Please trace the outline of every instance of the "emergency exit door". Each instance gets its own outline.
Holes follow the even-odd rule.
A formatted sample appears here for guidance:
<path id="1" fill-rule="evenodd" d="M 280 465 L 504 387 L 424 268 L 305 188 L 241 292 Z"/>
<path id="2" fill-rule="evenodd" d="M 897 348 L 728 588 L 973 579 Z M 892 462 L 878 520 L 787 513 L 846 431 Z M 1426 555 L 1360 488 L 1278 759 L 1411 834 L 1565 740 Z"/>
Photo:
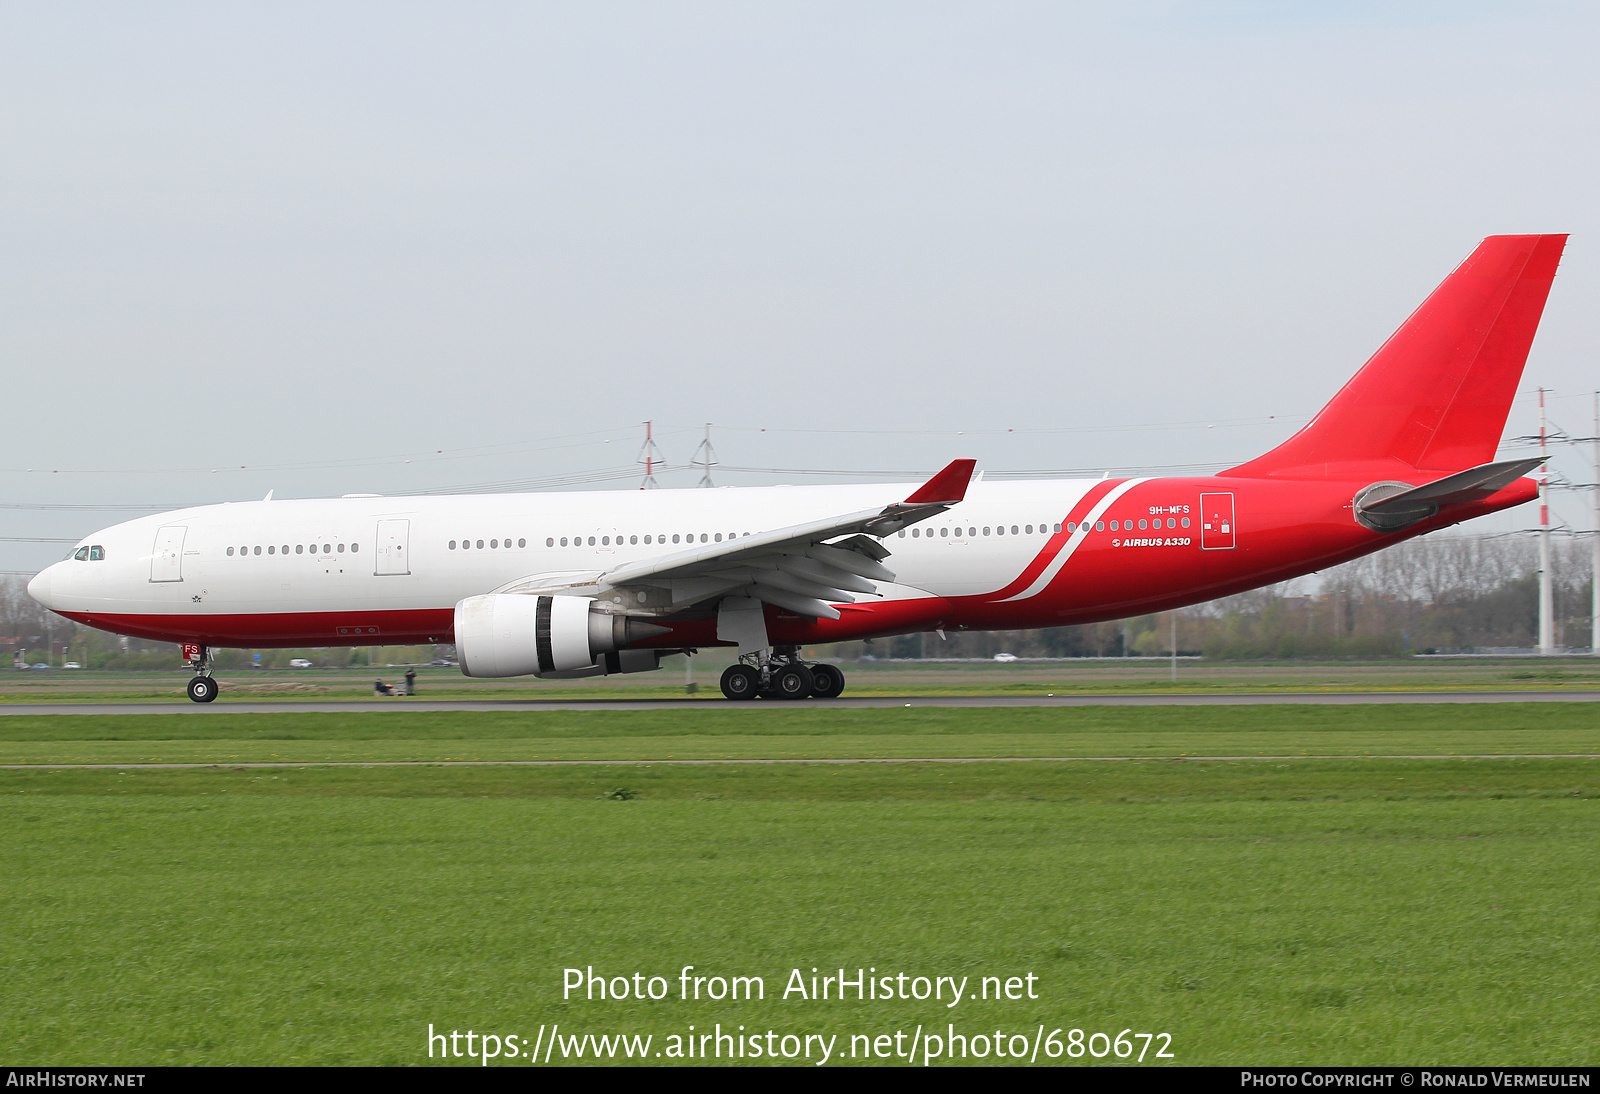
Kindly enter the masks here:
<path id="1" fill-rule="evenodd" d="M 1236 546 L 1236 529 L 1234 505 L 1234 495 L 1230 493 L 1201 493 L 1201 550 L 1230 549 Z"/>
<path id="2" fill-rule="evenodd" d="M 186 534 L 186 526 L 163 526 L 157 530 L 151 560 L 151 582 L 177 582 L 182 580 L 181 569 L 183 546 Z"/>
<path id="3" fill-rule="evenodd" d="M 375 575 L 409 575 L 409 519 L 389 519 L 379 521 L 377 525 L 375 563 Z"/>

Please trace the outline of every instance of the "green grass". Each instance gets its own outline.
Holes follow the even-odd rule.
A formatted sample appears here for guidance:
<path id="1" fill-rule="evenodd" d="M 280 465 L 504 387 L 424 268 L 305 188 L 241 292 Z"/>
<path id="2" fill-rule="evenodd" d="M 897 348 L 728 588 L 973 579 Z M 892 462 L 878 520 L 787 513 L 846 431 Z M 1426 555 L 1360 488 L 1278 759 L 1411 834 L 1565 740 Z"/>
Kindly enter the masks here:
<path id="1" fill-rule="evenodd" d="M 1600 754 L 1600 708 L 1588 703 L 1501 703 L 1451 705 L 997 708 L 908 707 L 876 710 L 806 706 L 624 712 L 534 711 L 225 714 L 221 712 L 149 715 L 14 715 L 0 718 L 0 763 L 69 763 L 569 759 L 1030 757 L 1322 754 Z"/>
<path id="2" fill-rule="evenodd" d="M 426 1026 L 534 1037 L 544 1024 L 574 1033 L 666 1035 L 716 1026 L 835 1035 L 848 1063 L 849 1036 L 955 1026 L 960 1034 L 1068 1029 L 1169 1032 L 1180 1064 L 1595 1064 L 1592 999 L 1600 984 L 1600 905 L 1592 870 L 1600 835 L 1600 761 L 1583 759 L 1393 760 L 1345 758 L 1299 760 L 629 766 L 31 770 L 0 770 L 0 1056 L 21 1064 L 426 1063 Z M 1072 744 L 1079 755 L 1242 751 L 1241 740 L 1290 754 L 1297 744 L 1403 752 L 1598 751 L 1592 705 L 943 710 L 614 713 L 4 717 L 0 748 L 60 757 L 117 746 L 221 760 L 224 750 L 295 747 L 416 753 L 468 743 L 516 752 L 770 749 L 776 741 L 826 756 L 851 747 L 927 749 L 990 740 L 998 755 Z M 1038 1000 L 813 1002 L 780 998 L 791 968 L 978 977 L 1037 975 Z M 686 963 L 702 975 L 762 975 L 765 1002 L 562 1000 L 563 968 L 676 977 Z"/>

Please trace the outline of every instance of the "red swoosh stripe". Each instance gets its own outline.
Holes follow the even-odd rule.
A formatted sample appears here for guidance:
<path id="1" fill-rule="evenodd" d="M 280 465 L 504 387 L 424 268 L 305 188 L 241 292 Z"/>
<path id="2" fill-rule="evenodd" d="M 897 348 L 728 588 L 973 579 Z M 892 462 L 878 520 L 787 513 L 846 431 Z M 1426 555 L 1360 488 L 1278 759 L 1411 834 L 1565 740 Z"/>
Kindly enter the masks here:
<path id="1" fill-rule="evenodd" d="M 1107 480 L 1095 483 L 1067 514 L 1061 525 L 1063 531 L 1053 534 L 1041 550 L 1016 579 L 1000 590 L 985 595 L 984 600 L 1000 600 L 1026 589 L 1045 570 L 1064 547 L 1072 535 L 1065 530 L 1069 524 L 1081 523 L 1082 519 L 1106 494 L 1126 480 Z"/>

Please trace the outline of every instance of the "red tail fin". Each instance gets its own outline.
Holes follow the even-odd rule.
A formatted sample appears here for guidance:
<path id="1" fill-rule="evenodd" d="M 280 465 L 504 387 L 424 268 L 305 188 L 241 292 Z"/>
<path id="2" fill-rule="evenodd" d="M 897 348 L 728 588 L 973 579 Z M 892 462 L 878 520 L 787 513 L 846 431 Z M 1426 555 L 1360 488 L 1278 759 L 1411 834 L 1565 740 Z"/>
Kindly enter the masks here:
<path id="1" fill-rule="evenodd" d="M 1452 273 L 1311 422 L 1275 450 L 1221 474 L 1234 476 L 1294 478 L 1399 478 L 1417 470 L 1452 472 L 1492 462 L 1567 235 L 1490 236 Z"/>

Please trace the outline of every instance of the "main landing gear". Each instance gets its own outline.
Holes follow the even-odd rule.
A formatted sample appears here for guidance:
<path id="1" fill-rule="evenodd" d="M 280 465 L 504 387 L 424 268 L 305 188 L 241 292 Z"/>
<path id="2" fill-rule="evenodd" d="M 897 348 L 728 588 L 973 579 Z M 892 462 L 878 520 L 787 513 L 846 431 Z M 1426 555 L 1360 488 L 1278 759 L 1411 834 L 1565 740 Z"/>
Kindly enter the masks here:
<path id="1" fill-rule="evenodd" d="M 774 649 L 772 657 L 763 658 L 755 654 L 745 655 L 740 662 L 726 669 L 721 678 L 721 691 L 730 700 L 751 700 L 761 698 L 797 700 L 811 697 L 823 699 L 837 698 L 845 687 L 845 678 L 841 670 L 831 664 L 807 663 L 798 660 L 798 650 L 792 646 Z"/>
<path id="2" fill-rule="evenodd" d="M 219 686 L 211 674 L 209 651 L 208 647 L 202 645 L 186 647 L 191 667 L 196 674 L 189 682 L 186 690 L 191 701 L 198 703 L 209 703 L 215 700 L 219 692 Z"/>

